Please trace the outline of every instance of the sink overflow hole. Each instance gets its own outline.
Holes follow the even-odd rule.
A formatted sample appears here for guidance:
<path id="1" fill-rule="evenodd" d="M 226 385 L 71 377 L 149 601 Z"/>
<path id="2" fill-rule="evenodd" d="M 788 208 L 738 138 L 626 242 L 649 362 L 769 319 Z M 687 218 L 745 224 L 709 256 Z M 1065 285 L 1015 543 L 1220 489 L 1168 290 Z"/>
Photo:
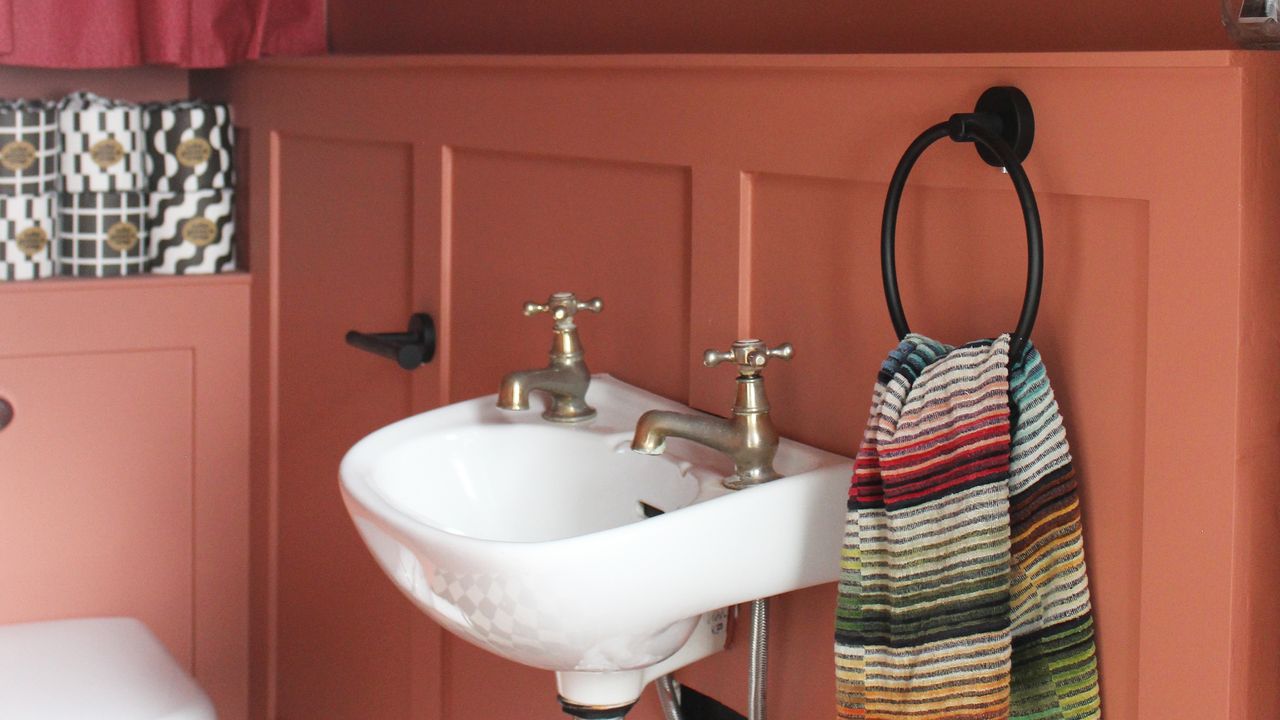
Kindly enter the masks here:
<path id="1" fill-rule="evenodd" d="M 639 504 L 641 511 L 646 518 L 651 518 L 665 513 L 664 511 L 641 500 Z"/>

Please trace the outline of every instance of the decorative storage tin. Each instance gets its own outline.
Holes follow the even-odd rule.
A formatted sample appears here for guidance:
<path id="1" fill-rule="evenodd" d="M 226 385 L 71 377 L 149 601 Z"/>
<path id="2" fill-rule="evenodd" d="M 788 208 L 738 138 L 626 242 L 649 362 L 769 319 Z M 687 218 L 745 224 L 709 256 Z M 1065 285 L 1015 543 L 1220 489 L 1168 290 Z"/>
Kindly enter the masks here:
<path id="1" fill-rule="evenodd" d="M 0 281 L 28 280 L 52 277 L 55 273 L 55 261 L 52 239 L 55 234 L 57 194 L 47 193 L 42 195 L 0 196 Z"/>
<path id="2" fill-rule="evenodd" d="M 63 100 L 59 108 L 58 125 L 61 145 L 60 162 L 62 191 L 70 193 L 128 191 L 144 190 L 142 115 L 140 107 L 134 104 L 106 99 L 90 93 L 81 92 L 72 94 Z"/>
<path id="3" fill-rule="evenodd" d="M 234 218 L 234 194 L 233 190 L 211 189 L 176 194 L 152 193 L 149 199 L 148 217 L 151 244 L 148 267 L 151 273 L 171 275 L 205 274 L 231 271 L 235 269 Z"/>
<path id="4" fill-rule="evenodd" d="M 234 187 L 233 160 L 234 133 L 229 105 L 193 100 L 170 103 L 148 105 L 143 108 L 144 130 L 146 141 L 144 160 L 148 188 L 153 192 L 175 193 L 206 189 L 221 189 Z"/>
<path id="5" fill-rule="evenodd" d="M 64 193 L 60 196 L 58 232 L 58 270 L 60 275 L 84 277 L 108 277 L 143 273 L 146 268 L 146 202 L 144 194 L 139 192 L 102 192 L 98 193 Z"/>
<path id="6" fill-rule="evenodd" d="M 0 193 L 10 195 L 23 195 L 34 196 L 57 191 L 58 157 L 57 106 L 39 101 L 13 100 L 0 102 Z"/>

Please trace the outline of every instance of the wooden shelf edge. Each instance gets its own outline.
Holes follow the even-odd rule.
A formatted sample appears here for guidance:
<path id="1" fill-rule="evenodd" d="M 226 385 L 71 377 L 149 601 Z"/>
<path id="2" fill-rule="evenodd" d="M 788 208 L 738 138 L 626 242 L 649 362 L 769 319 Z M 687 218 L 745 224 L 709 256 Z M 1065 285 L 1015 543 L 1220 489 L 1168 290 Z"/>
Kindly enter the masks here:
<path id="1" fill-rule="evenodd" d="M 154 288 L 169 287 L 205 287 L 250 285 L 253 277 L 249 271 L 203 275 L 170 276 L 160 275 L 144 275 L 109 278 L 84 278 L 62 277 L 31 281 L 0 282 L 0 296 L 33 292 L 64 292 Z"/>
<path id="2" fill-rule="evenodd" d="M 1253 61 L 1249 56 L 1257 53 L 1231 49 L 1197 49 L 1191 50 L 1129 51 L 1076 51 L 1008 53 L 975 52 L 971 53 L 747 54 L 688 54 L 470 55 L 334 55 L 307 57 L 272 58 L 254 63 L 256 67 L 274 69 L 385 71 L 411 69 L 462 69 L 485 68 L 522 69 L 654 69 L 677 70 L 717 69 L 854 69 L 861 68 L 1104 67 L 1126 68 L 1227 67 Z"/>

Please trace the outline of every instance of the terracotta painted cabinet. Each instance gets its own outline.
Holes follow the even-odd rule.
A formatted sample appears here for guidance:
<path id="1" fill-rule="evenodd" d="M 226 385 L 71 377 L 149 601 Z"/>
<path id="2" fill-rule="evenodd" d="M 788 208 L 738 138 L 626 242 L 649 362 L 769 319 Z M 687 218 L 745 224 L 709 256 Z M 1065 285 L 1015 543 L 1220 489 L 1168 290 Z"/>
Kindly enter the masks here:
<path id="1" fill-rule="evenodd" d="M 248 498 L 247 461 L 248 277 L 238 276 L 193 279 L 75 280 L 0 284 L 0 395 L 14 410 L 12 422 L 0 432 L 0 610 L 0 623 L 125 614 L 143 620 L 214 699 L 221 719 L 246 718 L 248 643 Z"/>
<path id="2" fill-rule="evenodd" d="M 607 310 L 581 324 L 590 367 L 709 411 L 724 412 L 732 401 L 732 374 L 700 367 L 701 350 L 747 336 L 795 343 L 797 357 L 767 373 L 775 419 L 783 433 L 846 455 L 856 451 L 878 365 L 895 342 L 879 284 L 878 233 L 886 186 L 901 153 L 921 130 L 971 106 L 987 86 L 1016 84 L 1036 107 L 1036 142 L 1026 168 L 1039 197 L 1046 235 L 1045 293 L 1035 334 L 1063 408 L 1081 481 L 1106 715 L 1123 720 L 1249 720 L 1272 717 L 1280 703 L 1280 538 L 1280 382 L 1280 299 L 1273 282 L 1280 259 L 1280 131 L 1280 65 L 1271 55 L 1200 53 L 789 57 L 349 58 L 272 62 L 194 80 L 201 94 L 231 99 L 251 137 L 250 208 L 254 286 L 254 717 L 349 720 L 479 720 L 496 717 L 559 719 L 552 674 L 506 663 L 444 633 L 412 608 L 375 566 L 342 508 L 335 471 L 342 452 L 369 430 L 413 412 L 494 391 L 504 371 L 545 363 L 547 323 L 520 316 L 521 303 L 561 289 L 605 297 Z M 1008 178 L 977 160 L 972 148 L 943 144 L 920 160 L 907 189 L 897 242 L 904 299 L 915 329 L 951 342 L 1011 330 L 1022 293 L 1025 241 Z M 833 717 L 833 585 L 786 595 L 776 605 L 769 702 L 776 718 Z M 435 314 L 441 335 L 437 361 L 412 373 L 342 345 L 346 330 L 395 330 L 416 310 Z M 743 643 L 680 674 L 682 680 L 743 710 L 747 649 Z M 635 720 L 660 717 L 648 695 Z"/>

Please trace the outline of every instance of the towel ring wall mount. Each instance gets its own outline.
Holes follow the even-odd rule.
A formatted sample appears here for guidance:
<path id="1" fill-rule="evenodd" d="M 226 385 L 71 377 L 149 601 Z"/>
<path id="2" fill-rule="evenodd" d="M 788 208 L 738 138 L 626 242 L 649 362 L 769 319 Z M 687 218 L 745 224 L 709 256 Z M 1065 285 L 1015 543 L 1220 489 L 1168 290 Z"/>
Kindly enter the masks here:
<path id="1" fill-rule="evenodd" d="M 1010 361 L 1019 357 L 1031 333 L 1038 311 L 1043 275 L 1042 229 L 1034 192 L 1022 166 L 1031 149 L 1034 138 L 1034 115 L 1027 96 L 1015 87 L 991 87 L 981 95 L 972 113 L 954 114 L 946 121 L 928 128 L 911 143 L 895 169 L 886 198 L 882 223 L 881 244 L 882 279 L 890 316 L 899 339 L 904 338 L 910 331 L 902 304 L 897 280 L 895 250 L 897 216 L 908 175 L 918 159 L 929 146 L 946 137 L 956 142 L 973 142 L 979 155 L 987 164 L 1006 169 L 1016 190 L 1024 217 L 1028 244 L 1028 266 L 1026 289 L 1018 323 L 1012 335 Z"/>

